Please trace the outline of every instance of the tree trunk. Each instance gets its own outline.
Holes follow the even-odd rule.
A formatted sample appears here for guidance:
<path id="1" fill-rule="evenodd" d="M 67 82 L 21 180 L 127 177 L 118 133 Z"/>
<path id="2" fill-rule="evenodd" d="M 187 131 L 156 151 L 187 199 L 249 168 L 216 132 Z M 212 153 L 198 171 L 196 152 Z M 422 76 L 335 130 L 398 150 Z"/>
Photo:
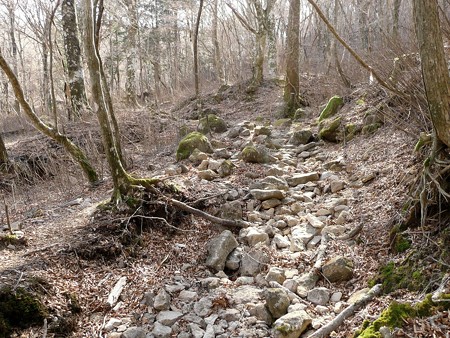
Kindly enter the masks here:
<path id="1" fill-rule="evenodd" d="M 201 17 L 203 6 L 203 0 L 200 0 L 195 26 L 193 39 L 193 43 L 194 65 L 194 72 L 195 92 L 197 99 L 200 95 L 199 82 L 198 58 L 198 39 L 199 29 Z"/>
<path id="2" fill-rule="evenodd" d="M 10 0 L 7 4 L 8 13 L 10 18 L 10 24 L 9 31 L 11 47 L 11 51 L 13 68 L 12 68 L 16 77 L 18 77 L 18 56 L 17 45 L 15 35 L 15 29 L 16 31 L 15 22 L 15 8 L 14 4 Z M 13 108 L 16 112 L 18 115 L 20 112 L 20 104 L 17 98 L 14 102 L 14 104 Z"/>
<path id="3" fill-rule="evenodd" d="M 393 24 L 392 29 L 393 37 L 394 41 L 398 42 L 399 40 L 399 17 L 401 4 L 401 0 L 394 0 L 393 17 Z"/>
<path id="4" fill-rule="evenodd" d="M 0 135 L 0 172 L 4 171 L 5 167 L 5 165 L 9 163 L 9 159 L 5 144 L 3 138 L 1 134 Z"/>
<path id="5" fill-rule="evenodd" d="M 138 24 L 136 6 L 135 0 L 128 0 L 126 1 L 128 16 L 130 23 L 127 29 L 127 45 L 126 68 L 126 81 L 125 85 L 126 91 L 126 99 L 128 103 L 134 106 L 137 105 L 136 80 L 136 66 L 137 46 L 137 42 Z"/>
<path id="6" fill-rule="evenodd" d="M 218 0 L 214 0 L 213 6 L 212 29 L 212 37 L 214 49 L 213 51 L 214 55 L 214 66 L 216 74 L 216 77 L 220 84 L 222 85 L 226 83 L 225 78 L 223 74 L 223 65 L 221 59 L 219 42 L 218 37 Z"/>
<path id="7" fill-rule="evenodd" d="M 95 32 L 94 31 L 94 24 L 92 0 L 85 0 L 85 43 L 86 57 L 91 80 L 92 93 L 96 106 L 96 112 L 101 131 L 103 145 L 114 185 L 113 200 L 118 201 L 129 192 L 131 184 L 131 178 L 126 172 L 121 160 L 120 149 L 116 148 L 121 144 L 115 139 L 119 136 L 113 129 L 113 122 L 114 114 L 111 103 L 108 99 L 107 88 L 104 88 L 106 82 L 103 78 L 104 76 L 100 59 L 94 41 Z"/>
<path id="8" fill-rule="evenodd" d="M 448 147 L 450 147 L 450 81 L 444 51 L 442 35 L 440 25 L 437 0 L 413 0 L 413 7 L 415 26 L 421 60 L 423 80 L 425 87 L 428 105 L 431 117 L 438 139 Z"/>
<path id="9" fill-rule="evenodd" d="M 83 151 L 77 146 L 66 136 L 58 132 L 44 123 L 36 114 L 33 109 L 25 98 L 21 87 L 14 72 L 3 57 L 0 51 L 0 67 L 4 72 L 12 86 L 17 100 L 22 107 L 24 112 L 35 128 L 58 143 L 61 144 L 72 157 L 81 167 L 84 173 L 91 184 L 95 184 L 98 180 L 97 174 L 94 168 L 90 165 L 89 161 Z"/>
<path id="10" fill-rule="evenodd" d="M 292 116 L 296 109 L 300 107 L 299 92 L 299 33 L 300 11 L 300 0 L 290 0 L 289 9 L 289 15 L 287 33 L 287 46 L 286 55 L 287 59 L 286 64 L 286 84 L 284 88 L 284 103 L 285 101 L 284 117 Z"/>
<path id="11" fill-rule="evenodd" d="M 78 26 L 74 2 L 74 0 L 62 0 L 62 22 L 63 26 L 64 48 L 66 58 L 69 92 L 70 93 L 69 100 L 73 118 L 79 118 L 83 109 L 87 106 L 87 101 L 84 80 L 83 68 L 81 61 L 81 54 L 80 45 L 78 37 Z"/>

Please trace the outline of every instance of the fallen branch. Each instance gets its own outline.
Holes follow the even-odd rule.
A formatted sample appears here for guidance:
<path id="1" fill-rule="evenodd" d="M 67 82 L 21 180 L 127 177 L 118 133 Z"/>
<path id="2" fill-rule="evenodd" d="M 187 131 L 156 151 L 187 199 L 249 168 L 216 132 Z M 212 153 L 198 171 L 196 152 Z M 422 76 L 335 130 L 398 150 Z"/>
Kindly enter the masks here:
<path id="1" fill-rule="evenodd" d="M 382 288 L 381 284 L 378 284 L 373 287 L 370 290 L 366 295 L 356 302 L 350 305 L 346 308 L 336 317 L 330 322 L 312 334 L 307 338 L 322 338 L 329 337 L 330 333 L 338 328 L 345 320 L 351 316 L 357 311 L 371 301 L 382 292 Z"/>
<path id="2" fill-rule="evenodd" d="M 111 308 L 116 304 L 126 284 L 126 277 L 124 276 L 122 277 L 121 277 L 115 285 L 108 297 L 107 303 L 109 304 Z"/>
<path id="3" fill-rule="evenodd" d="M 358 234 L 360 233 L 363 228 L 363 226 L 361 223 L 354 228 L 347 234 L 340 236 L 336 237 L 337 240 L 349 240 L 353 238 Z"/>
<path id="4" fill-rule="evenodd" d="M 203 218 L 220 225 L 228 227 L 236 227 L 245 228 L 251 226 L 251 223 L 245 221 L 239 220 L 230 220 L 221 218 L 214 216 L 195 208 L 191 207 L 184 203 L 177 200 L 166 197 L 167 201 L 178 208 L 182 210 Z"/>

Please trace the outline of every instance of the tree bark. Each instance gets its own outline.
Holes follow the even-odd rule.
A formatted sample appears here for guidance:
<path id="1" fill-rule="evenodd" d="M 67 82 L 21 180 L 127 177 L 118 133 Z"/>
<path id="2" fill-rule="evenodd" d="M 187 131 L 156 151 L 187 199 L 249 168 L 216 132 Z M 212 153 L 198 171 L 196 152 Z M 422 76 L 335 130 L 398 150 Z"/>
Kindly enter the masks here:
<path id="1" fill-rule="evenodd" d="M 201 17 L 203 6 L 203 0 L 200 0 L 194 31 L 193 42 L 194 65 L 194 74 L 195 90 L 195 94 L 197 98 L 198 98 L 200 94 L 199 83 L 198 56 L 198 39 L 199 29 Z"/>
<path id="2" fill-rule="evenodd" d="M 62 0 L 62 20 L 63 28 L 64 48 L 66 59 L 69 91 L 70 95 L 68 99 L 72 114 L 68 116 L 70 120 L 72 118 L 76 119 L 80 117 L 82 111 L 87 105 L 86 91 L 85 90 L 83 69 L 81 61 L 81 54 L 80 43 L 78 37 L 78 26 L 75 8 L 74 0 Z"/>
<path id="3" fill-rule="evenodd" d="M 18 77 L 18 51 L 15 34 L 16 27 L 15 26 L 15 6 L 11 0 L 7 4 L 7 8 L 10 21 L 9 31 L 11 47 L 11 51 L 13 68 L 12 68 L 16 77 Z M 20 104 L 17 98 L 14 102 L 13 108 L 18 115 L 20 112 Z"/>
<path id="4" fill-rule="evenodd" d="M 289 7 L 289 19 L 288 19 L 286 55 L 287 59 L 286 64 L 286 83 L 284 89 L 284 104 L 285 102 L 284 116 L 292 116 L 296 109 L 300 107 L 299 92 L 299 33 L 300 11 L 300 0 L 290 0 Z"/>
<path id="5" fill-rule="evenodd" d="M 135 0 L 128 0 L 126 1 L 128 16 L 130 23 L 127 29 L 127 44 L 126 67 L 126 81 L 125 85 L 126 91 L 126 99 L 129 104 L 136 106 L 137 104 L 136 79 L 136 67 L 137 45 L 138 24 L 136 8 L 136 4 Z"/>
<path id="6" fill-rule="evenodd" d="M 0 136 L 0 172 L 1 172 L 5 169 L 4 166 L 9 163 L 9 159 L 5 144 L 3 138 L 1 134 Z"/>
<path id="7" fill-rule="evenodd" d="M 72 157 L 81 167 L 88 180 L 92 185 L 99 181 L 96 171 L 91 165 L 84 152 L 67 137 L 44 123 L 36 114 L 33 109 L 25 98 L 23 91 L 16 76 L 11 68 L 7 63 L 0 51 L 0 66 L 11 84 L 17 100 L 20 104 L 25 114 L 29 119 L 35 128 L 58 143 L 61 144 Z"/>
<path id="8" fill-rule="evenodd" d="M 413 8 L 415 27 L 421 60 L 422 72 L 430 115 L 437 135 L 438 139 L 448 147 L 450 147 L 450 82 L 444 50 L 438 8 L 437 0 L 413 0 Z"/>
<path id="9" fill-rule="evenodd" d="M 224 75 L 222 62 L 221 59 L 219 42 L 218 35 L 218 0 L 214 0 L 213 6 L 212 29 L 212 37 L 214 49 L 213 51 L 214 55 L 214 66 L 216 74 L 216 77 L 220 84 L 222 85 L 226 83 Z"/>

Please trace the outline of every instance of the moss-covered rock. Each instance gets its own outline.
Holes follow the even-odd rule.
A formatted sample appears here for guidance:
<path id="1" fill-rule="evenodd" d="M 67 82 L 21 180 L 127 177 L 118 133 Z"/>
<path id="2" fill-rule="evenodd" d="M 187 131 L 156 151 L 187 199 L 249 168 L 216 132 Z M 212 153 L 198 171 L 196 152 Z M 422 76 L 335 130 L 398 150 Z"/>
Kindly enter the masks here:
<path id="1" fill-rule="evenodd" d="M 380 282 L 383 286 L 383 291 L 386 293 L 390 293 L 400 289 L 407 289 L 411 291 L 419 291 L 424 289 L 428 282 L 423 270 L 424 268 L 416 256 L 411 255 L 410 259 L 401 264 L 397 264 L 393 262 L 390 262 L 380 268 L 378 275 L 374 284 Z"/>
<path id="2" fill-rule="evenodd" d="M 230 176 L 233 172 L 233 171 L 236 166 L 229 160 L 224 160 L 221 164 L 217 171 L 222 178 L 225 177 Z"/>
<path id="3" fill-rule="evenodd" d="M 319 125 L 319 138 L 332 142 L 337 142 L 338 140 L 339 128 L 341 126 L 342 118 L 338 117 L 334 119 L 327 119 L 322 121 Z"/>
<path id="4" fill-rule="evenodd" d="M 289 140 L 289 144 L 292 144 L 296 146 L 306 144 L 312 141 L 313 137 L 312 131 L 308 129 L 304 129 L 306 130 L 299 130 L 294 132 L 291 136 Z"/>
<path id="5" fill-rule="evenodd" d="M 177 149 L 176 155 L 177 161 L 182 160 L 188 158 L 192 154 L 195 149 L 197 149 L 202 152 L 207 153 L 212 153 L 213 151 L 212 147 L 207 137 L 201 133 L 197 132 L 192 132 L 185 136 L 180 142 Z"/>
<path id="6" fill-rule="evenodd" d="M 291 125 L 292 124 L 292 120 L 289 118 L 281 118 L 283 119 L 279 119 L 275 121 L 274 120 L 273 126 L 278 128 L 281 127 L 287 127 Z"/>
<path id="7" fill-rule="evenodd" d="M 366 135 L 371 134 L 378 130 L 382 125 L 381 123 L 375 123 L 373 124 L 365 125 L 362 129 L 362 134 Z"/>
<path id="8" fill-rule="evenodd" d="M 354 333 L 354 337 L 363 338 L 381 338 L 380 328 L 385 327 L 391 329 L 400 328 L 405 324 L 405 320 L 409 318 L 424 317 L 430 316 L 437 311 L 448 311 L 450 308 L 450 302 L 446 301 L 433 301 L 431 294 L 428 294 L 422 302 L 412 305 L 408 303 L 401 303 L 395 302 L 391 303 L 389 307 L 381 313 L 380 317 L 373 322 L 365 321 L 361 329 Z M 440 300 L 446 300 L 450 295 L 443 295 Z"/>
<path id="9" fill-rule="evenodd" d="M 228 130 L 228 128 L 226 122 L 221 118 L 214 114 L 208 114 L 208 115 L 204 117 L 199 120 L 199 124 L 198 131 L 204 134 L 206 134 L 210 132 L 211 131 L 218 133 L 222 133 Z"/>
<path id="10" fill-rule="evenodd" d="M 321 121 L 331 117 L 335 115 L 342 106 L 344 103 L 343 98 L 339 96 L 333 96 L 328 102 L 326 106 L 322 111 L 319 117 L 319 121 Z"/>
<path id="11" fill-rule="evenodd" d="M 351 140 L 362 131 L 362 125 L 350 123 L 345 126 L 345 137 L 346 141 L 350 141 Z"/>
<path id="12" fill-rule="evenodd" d="M 195 129 L 195 128 L 186 124 L 182 124 L 178 131 L 178 134 L 181 139 L 190 133 L 196 130 Z"/>
<path id="13" fill-rule="evenodd" d="M 8 287 L 7 287 L 0 290 L 0 337 L 9 337 L 10 331 L 15 328 L 24 329 L 36 325 L 41 325 L 43 321 L 48 315 L 46 308 L 36 296 L 22 288 L 18 288 L 14 290 Z"/>
<path id="14" fill-rule="evenodd" d="M 270 161 L 270 157 L 268 153 L 265 149 L 261 147 L 257 147 L 249 145 L 244 148 L 241 152 L 240 157 L 244 162 L 251 163 L 269 163 Z"/>

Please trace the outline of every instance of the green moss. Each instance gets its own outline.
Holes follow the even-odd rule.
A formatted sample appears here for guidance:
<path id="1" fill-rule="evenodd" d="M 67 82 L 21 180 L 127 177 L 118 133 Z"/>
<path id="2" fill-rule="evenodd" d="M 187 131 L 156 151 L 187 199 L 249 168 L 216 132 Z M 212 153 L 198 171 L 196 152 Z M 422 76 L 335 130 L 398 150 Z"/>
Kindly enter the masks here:
<path id="1" fill-rule="evenodd" d="M 426 278 L 423 273 L 423 268 L 421 265 L 406 261 L 403 265 L 396 265 L 393 261 L 380 268 L 379 274 L 376 280 L 377 283 L 382 283 L 384 292 L 386 293 L 390 293 L 399 289 L 407 289 L 411 291 L 417 291 L 421 290 L 426 286 L 427 282 Z"/>
<path id="2" fill-rule="evenodd" d="M 346 140 L 348 141 L 352 139 L 358 134 L 360 133 L 362 128 L 360 125 L 355 125 L 357 124 L 350 123 L 345 126 L 345 132 Z"/>
<path id="3" fill-rule="evenodd" d="M 319 121 L 321 121 L 328 118 L 333 116 L 337 113 L 339 109 L 344 103 L 343 98 L 339 96 L 333 96 L 328 102 L 326 106 L 322 111 L 319 117 Z"/>
<path id="4" fill-rule="evenodd" d="M 411 248 L 411 241 L 406 238 L 405 237 L 405 236 L 401 234 L 397 234 L 395 237 L 394 247 L 394 251 L 398 253 L 400 253 L 404 252 L 410 248 Z"/>
<path id="5" fill-rule="evenodd" d="M 292 332 L 292 330 L 290 326 L 290 325 L 283 324 L 283 325 L 276 326 L 276 330 L 284 335 L 287 335 Z"/>
<path id="6" fill-rule="evenodd" d="M 273 123 L 274 127 L 284 127 L 290 125 L 292 122 L 292 120 L 288 118 L 282 118 L 277 120 Z"/>
<path id="7" fill-rule="evenodd" d="M 201 133 L 197 132 L 192 132 L 185 136 L 180 142 L 177 149 L 176 156 L 177 160 L 180 160 L 188 158 L 196 148 L 203 152 L 210 153 L 213 151 L 210 143 L 207 137 Z"/>
<path id="8" fill-rule="evenodd" d="M 265 162 L 264 157 L 266 157 L 257 150 L 255 146 L 246 146 L 242 151 L 240 156 L 243 161 L 250 163 L 263 163 Z"/>
<path id="9" fill-rule="evenodd" d="M 378 338 L 383 337 L 379 331 L 381 327 L 387 327 L 391 329 L 397 328 L 401 328 L 407 318 L 426 317 L 430 316 L 437 311 L 448 311 L 450 308 L 450 302 L 433 302 L 431 293 L 425 297 L 425 299 L 413 306 L 408 303 L 401 303 L 395 302 L 391 303 L 389 307 L 381 313 L 380 317 L 373 322 L 364 321 L 361 329 L 354 333 L 354 337 L 365 338 Z M 450 296 L 446 294 L 441 297 L 441 299 L 445 299 Z"/>
<path id="10" fill-rule="evenodd" d="M 41 325 L 45 317 L 48 316 L 47 310 L 37 297 L 22 288 L 18 288 L 14 290 L 8 287 L 0 290 L 0 337 L 6 337 L 9 335 L 11 328 L 17 328 L 24 329 L 36 325 Z"/>

